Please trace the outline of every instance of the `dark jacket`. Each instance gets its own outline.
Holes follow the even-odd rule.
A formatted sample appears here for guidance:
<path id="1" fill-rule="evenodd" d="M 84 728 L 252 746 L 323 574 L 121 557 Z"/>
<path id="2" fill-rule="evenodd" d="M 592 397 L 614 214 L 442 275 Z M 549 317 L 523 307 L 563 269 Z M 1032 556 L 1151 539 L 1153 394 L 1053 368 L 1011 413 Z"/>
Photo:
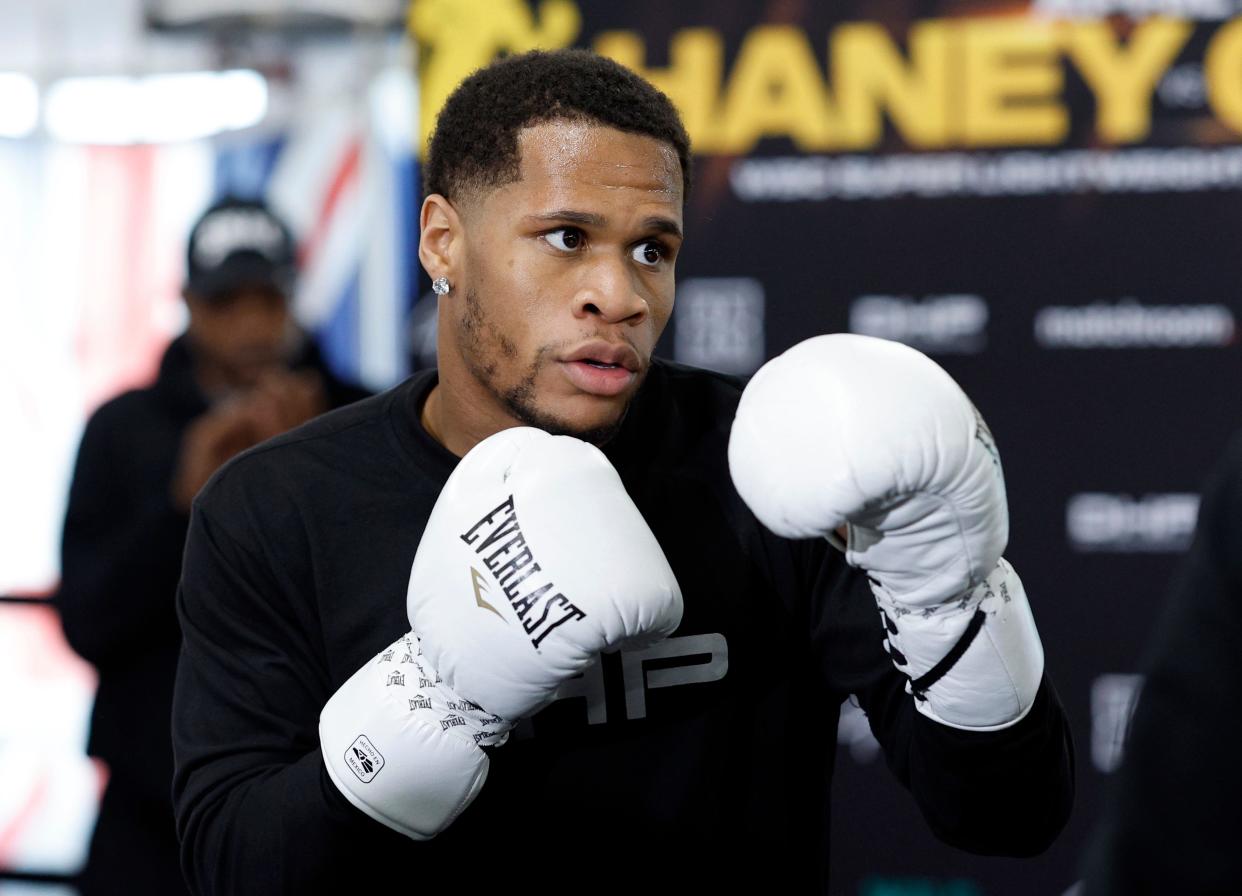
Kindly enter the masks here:
<path id="1" fill-rule="evenodd" d="M 169 489 L 184 430 L 209 407 L 194 379 L 191 352 L 184 336 L 167 348 L 153 386 L 127 392 L 102 405 L 89 419 L 82 437 L 69 496 L 62 541 L 62 580 L 56 599 L 69 645 L 97 669 L 99 679 L 87 752 L 106 761 L 111 776 L 95 837 L 110 837 L 109 860 L 122 875 L 135 858 L 125 845 L 146 842 L 145 851 L 158 848 L 151 841 L 166 834 L 168 847 L 175 852 L 169 791 L 172 774 L 169 713 L 181 635 L 173 605 L 189 519 L 170 504 Z M 294 366 L 315 368 L 323 377 L 330 405 L 339 406 L 368 394 L 333 377 L 312 348 Z M 89 865 L 98 866 L 100 849 L 93 848 Z M 127 821 L 118 820 L 122 805 Z"/>
<path id="2" fill-rule="evenodd" d="M 1238 436 L 1212 476 L 1203 495 L 1194 543 L 1181 564 L 1142 666 L 1146 677 L 1125 746 L 1125 754 L 1086 858 L 1084 896 L 1142 896 L 1146 894 L 1234 894 L 1242 892 L 1242 820 L 1242 775 L 1237 768 L 1242 731 L 1238 708 L 1242 700 L 1242 434 Z"/>

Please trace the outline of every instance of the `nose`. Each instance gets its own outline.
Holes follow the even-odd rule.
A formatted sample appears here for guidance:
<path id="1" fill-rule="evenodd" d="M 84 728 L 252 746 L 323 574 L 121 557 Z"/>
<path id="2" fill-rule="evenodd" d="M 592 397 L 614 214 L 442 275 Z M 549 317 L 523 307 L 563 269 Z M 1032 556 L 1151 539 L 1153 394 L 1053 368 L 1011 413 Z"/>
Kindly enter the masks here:
<path id="1" fill-rule="evenodd" d="M 610 324 L 622 323 L 631 325 L 643 322 L 650 314 L 649 304 L 639 291 L 635 276 L 622 259 L 600 258 L 583 270 L 584 276 L 573 300 L 573 310 L 575 317 L 584 319 L 593 317 Z"/>

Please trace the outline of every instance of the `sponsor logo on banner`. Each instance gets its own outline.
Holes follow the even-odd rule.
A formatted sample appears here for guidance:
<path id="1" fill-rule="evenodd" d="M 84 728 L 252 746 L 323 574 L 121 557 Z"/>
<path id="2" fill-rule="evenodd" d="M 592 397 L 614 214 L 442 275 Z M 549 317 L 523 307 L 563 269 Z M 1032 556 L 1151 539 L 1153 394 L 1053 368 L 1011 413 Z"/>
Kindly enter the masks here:
<path id="1" fill-rule="evenodd" d="M 679 285 L 674 311 L 675 323 L 674 357 L 679 362 L 734 374 L 752 374 L 763 362 L 765 354 L 764 291 L 762 284 L 754 278 L 692 278 Z"/>
<path id="2" fill-rule="evenodd" d="M 1068 542 L 1074 550 L 1086 552 L 1158 553 L 1183 551 L 1190 545 L 1197 519 L 1199 495 L 1191 493 L 1160 493 L 1135 497 L 1124 494 L 1100 493 L 1080 493 L 1071 497 L 1067 503 L 1066 520 Z"/>
<path id="3" fill-rule="evenodd" d="M 850 332 L 898 341 L 928 353 L 978 353 L 986 347 L 986 329 L 989 313 L 987 304 L 981 296 L 967 294 L 930 295 L 920 300 L 903 296 L 868 295 L 860 296 L 851 303 L 849 314 Z"/>
<path id="4" fill-rule="evenodd" d="M 1143 681 L 1143 676 L 1136 674 L 1107 674 L 1096 677 L 1091 688 L 1091 750 L 1092 762 L 1099 771 L 1106 773 L 1114 771 L 1122 760 L 1124 744 Z"/>
<path id="5" fill-rule="evenodd" d="M 1184 305 L 1144 305 L 1132 298 L 1115 303 L 1096 302 L 1083 306 L 1053 306 L 1042 309 L 1035 315 L 1034 328 L 1036 342 L 1044 348 L 1093 349 L 1150 348 L 1168 349 L 1227 346 L 1233 342 L 1236 326 L 1234 314 L 1228 307 L 1218 304 Z"/>

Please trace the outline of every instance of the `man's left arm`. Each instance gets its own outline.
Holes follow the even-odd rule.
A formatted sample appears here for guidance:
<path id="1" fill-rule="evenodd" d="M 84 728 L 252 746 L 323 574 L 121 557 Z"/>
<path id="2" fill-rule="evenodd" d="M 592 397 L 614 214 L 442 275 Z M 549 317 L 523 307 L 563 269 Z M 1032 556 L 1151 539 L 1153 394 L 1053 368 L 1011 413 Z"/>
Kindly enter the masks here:
<path id="1" fill-rule="evenodd" d="M 1042 853 L 1063 829 L 1073 805 L 1074 759 L 1068 723 L 1052 683 L 1045 675 L 1026 714 L 1016 723 L 992 731 L 972 732 L 933 721 L 917 710 L 914 698 L 905 690 L 909 680 L 882 645 L 887 634 L 863 573 L 849 568 L 830 552 L 816 550 L 814 556 L 812 595 L 815 605 L 813 641 L 823 677 L 832 692 L 855 695 L 895 777 L 910 791 L 931 830 L 944 842 L 969 852 L 985 855 L 1026 856 Z"/>
<path id="2" fill-rule="evenodd" d="M 776 534 L 790 538 L 825 537 L 843 552 L 849 565 L 864 572 L 848 590 L 860 592 L 849 604 L 873 622 L 853 622 L 851 634 L 834 647 L 844 668 L 857 653 L 856 668 L 876 667 L 854 687 L 896 773 L 913 791 L 935 832 L 948 842 L 977 852 L 1028 855 L 1045 849 L 1067 817 L 1073 786 L 1072 757 L 1063 713 L 1043 675 L 1043 651 L 1020 577 L 1001 556 L 1009 535 L 1003 478 L 994 442 L 980 415 L 952 379 L 924 355 L 895 343 L 847 334 L 810 339 L 764 366 L 745 389 L 732 430 L 729 453 L 734 485 L 759 519 Z M 1042 823 L 1007 831 L 1004 824 L 1026 809 Z"/>

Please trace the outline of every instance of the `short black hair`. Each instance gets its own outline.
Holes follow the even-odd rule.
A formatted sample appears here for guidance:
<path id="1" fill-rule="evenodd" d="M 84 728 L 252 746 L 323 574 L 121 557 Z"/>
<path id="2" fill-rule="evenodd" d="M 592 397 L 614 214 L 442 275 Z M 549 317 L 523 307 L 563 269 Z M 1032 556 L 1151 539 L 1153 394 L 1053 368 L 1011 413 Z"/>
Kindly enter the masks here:
<path id="1" fill-rule="evenodd" d="M 585 50 L 534 51 L 505 57 L 471 74 L 453 91 L 440 112 L 430 142 L 424 180 L 426 194 L 438 193 L 455 202 L 467 191 L 496 187 L 516 181 L 520 175 L 518 135 L 523 128 L 558 119 L 594 122 L 626 132 L 653 137 L 674 147 L 682 167 L 683 197 L 689 194 L 691 167 L 689 140 L 677 111 L 668 97 L 635 73 L 616 62 Z"/>

